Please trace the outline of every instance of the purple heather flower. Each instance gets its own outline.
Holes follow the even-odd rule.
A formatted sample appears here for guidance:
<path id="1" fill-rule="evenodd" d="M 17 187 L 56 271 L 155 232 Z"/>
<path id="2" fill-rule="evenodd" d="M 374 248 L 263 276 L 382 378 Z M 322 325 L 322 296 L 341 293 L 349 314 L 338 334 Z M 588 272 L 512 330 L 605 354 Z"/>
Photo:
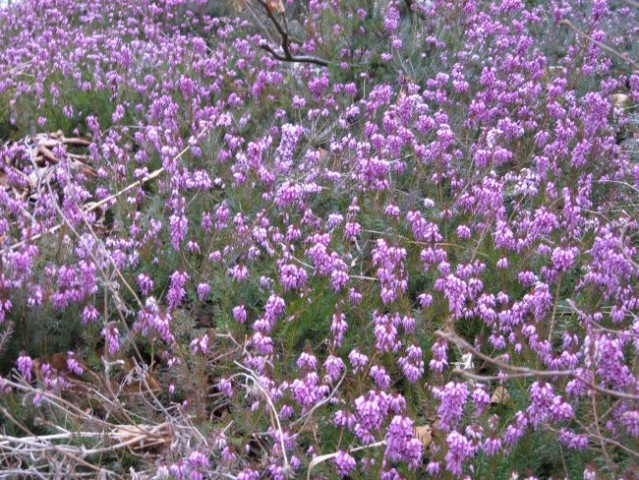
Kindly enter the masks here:
<path id="1" fill-rule="evenodd" d="M 282 264 L 279 268 L 279 273 L 280 281 L 285 291 L 303 288 L 306 283 L 308 276 L 304 269 L 293 264 Z"/>
<path id="2" fill-rule="evenodd" d="M 576 434 L 570 431 L 563 427 L 558 434 L 558 440 L 564 445 L 568 448 L 578 450 L 584 450 L 588 447 L 589 441 L 587 436 L 583 435 Z"/>
<path id="3" fill-rule="evenodd" d="M 427 466 L 426 470 L 430 475 L 435 476 L 439 474 L 441 470 L 441 463 L 439 462 L 430 461 Z"/>
<path id="4" fill-rule="evenodd" d="M 438 413 L 441 429 L 448 430 L 453 427 L 460 421 L 463 414 L 463 409 L 469 394 L 466 384 L 455 382 L 449 382 L 444 388 L 433 387 L 433 392 L 435 396 L 440 402 L 438 409 Z"/>
<path id="5" fill-rule="evenodd" d="M 350 363 L 353 368 L 354 373 L 358 373 L 360 371 L 368 364 L 369 358 L 365 355 L 361 353 L 356 349 L 355 349 L 350 352 L 348 357 Z"/>
<path id="6" fill-rule="evenodd" d="M 329 355 L 323 365 L 326 372 L 327 376 L 329 382 L 333 382 L 337 381 L 344 370 L 345 366 L 342 360 L 338 357 L 332 356 L 334 355 Z"/>
<path id="7" fill-rule="evenodd" d="M 477 448 L 473 446 L 472 442 L 467 438 L 456 431 L 452 431 L 447 435 L 446 442 L 448 447 L 448 451 L 445 458 L 446 462 L 446 470 L 448 471 L 457 477 L 461 477 L 462 473 L 462 465 L 466 459 L 475 455 Z"/>
<path id="8" fill-rule="evenodd" d="M 392 461 L 400 461 L 408 463 L 411 469 L 417 468 L 421 462 L 422 454 L 422 446 L 420 441 L 414 437 L 414 433 L 413 422 L 409 418 L 397 415 L 392 419 L 386 434 L 386 446 L 385 457 Z"/>
<path id="9" fill-rule="evenodd" d="M 119 330 L 115 325 L 111 323 L 104 328 L 101 332 L 101 335 L 105 338 L 107 346 L 107 350 L 110 355 L 113 355 L 120 350 L 119 335 Z"/>
<path id="10" fill-rule="evenodd" d="M 359 236 L 361 232 L 361 225 L 356 222 L 347 222 L 344 229 L 344 234 L 347 239 L 351 241 L 355 241 Z"/>
<path id="11" fill-rule="evenodd" d="M 237 476 L 237 480 L 258 480 L 260 476 L 258 472 L 249 468 L 246 468 L 239 472 Z"/>
<path id="12" fill-rule="evenodd" d="M 69 370 L 77 375 L 82 375 L 84 371 L 83 367 L 75 357 L 75 354 L 72 352 L 67 352 L 67 366 Z"/>
<path id="13" fill-rule="evenodd" d="M 356 467 L 356 462 L 354 458 L 346 452 L 339 450 L 335 456 L 334 461 L 337 471 L 338 475 L 342 476 L 346 476 Z"/>
<path id="14" fill-rule="evenodd" d="M 297 367 L 301 369 L 316 370 L 317 366 L 317 359 L 314 355 L 304 352 L 299 356 L 299 357 L 296 363 Z"/>
<path id="15" fill-rule="evenodd" d="M 180 304 L 186 295 L 186 290 L 184 289 L 184 285 L 189 278 L 188 274 L 184 272 L 177 271 L 172 274 L 171 279 L 171 284 L 167 296 L 168 304 L 170 309 L 174 309 Z"/>
<path id="16" fill-rule="evenodd" d="M 502 448 L 502 441 L 498 438 L 487 438 L 483 443 L 482 449 L 488 457 L 492 457 L 498 454 Z"/>
<path id="17" fill-rule="evenodd" d="M 359 305 L 362 299 L 362 295 L 357 291 L 353 288 L 352 287 L 349 291 L 349 299 L 351 303 L 351 305 L 355 306 Z"/>
<path id="18" fill-rule="evenodd" d="M 236 282 L 242 282 L 246 280 L 249 276 L 249 270 L 244 264 L 239 264 L 227 270 L 228 275 Z"/>
<path id="19" fill-rule="evenodd" d="M 204 301 L 208 295 L 210 293 L 211 289 L 210 285 L 207 283 L 202 283 L 198 284 L 197 289 L 198 296 L 200 300 Z"/>
<path id="20" fill-rule="evenodd" d="M 373 318 L 375 323 L 374 332 L 376 339 L 376 349 L 382 353 L 391 351 L 395 352 L 401 347 L 401 343 L 398 337 L 397 325 L 399 324 L 399 316 L 380 315 L 376 310 L 373 314 Z"/>
<path id="21" fill-rule="evenodd" d="M 374 380 L 378 388 L 382 390 L 386 390 L 390 385 L 391 379 L 384 368 L 375 364 L 371 369 L 369 374 Z"/>
<path id="22" fill-rule="evenodd" d="M 380 392 L 370 390 L 366 395 L 358 397 L 354 402 L 357 413 L 358 422 L 367 432 L 379 429 L 389 410 L 388 400 L 386 396 Z"/>
<path id="23" fill-rule="evenodd" d="M 237 322 L 242 324 L 246 322 L 247 317 L 247 313 L 244 305 L 237 305 L 239 306 L 235 306 L 232 310 L 232 313 L 234 318 Z"/>
<path id="24" fill-rule="evenodd" d="M 639 437 L 639 410 L 630 410 L 622 414 L 620 418 L 622 423 L 629 434 L 634 437 Z"/>
<path id="25" fill-rule="evenodd" d="M 352 429 L 356 423 L 357 419 L 356 419 L 355 415 L 349 413 L 342 410 L 339 410 L 334 414 L 333 423 L 337 426 L 345 427 L 349 429 Z"/>
<path id="26" fill-rule="evenodd" d="M 588 466 L 584 471 L 583 476 L 583 480 L 596 480 L 597 478 L 597 474 L 595 468 L 592 466 Z"/>
<path id="27" fill-rule="evenodd" d="M 563 249 L 559 247 L 555 248 L 552 254 L 552 258 L 553 266 L 559 271 L 566 271 L 572 267 L 575 258 L 575 254 L 573 249 Z"/>
<path id="28" fill-rule="evenodd" d="M 472 393 L 472 399 L 477 409 L 478 414 L 482 414 L 484 410 L 490 403 L 490 397 L 488 393 L 485 389 L 484 385 L 480 384 L 477 384 L 474 389 Z"/>
<path id="29" fill-rule="evenodd" d="M 30 382 L 32 378 L 33 362 L 31 358 L 25 354 L 21 353 L 17 360 L 17 366 L 18 370 L 24 379 L 28 382 Z"/>
<path id="30" fill-rule="evenodd" d="M 295 379 L 291 384 L 291 391 L 296 402 L 306 409 L 309 408 L 323 398 L 328 390 L 319 384 L 319 378 L 316 372 L 309 372 L 301 379 Z"/>
<path id="31" fill-rule="evenodd" d="M 208 334 L 201 337 L 197 337 L 191 341 L 190 346 L 191 351 L 193 355 L 197 354 L 199 352 L 206 354 L 208 350 L 208 346 L 209 340 Z"/>
<path id="32" fill-rule="evenodd" d="M 422 376 L 424 372 L 424 366 L 422 350 L 419 346 L 413 345 L 409 345 L 406 349 L 406 355 L 399 358 L 397 362 L 408 381 L 411 383 L 416 383 Z"/>
<path id="33" fill-rule="evenodd" d="M 398 28 L 400 17 L 399 10 L 393 5 L 388 8 L 388 9 L 384 17 L 384 26 L 387 32 L 390 33 L 394 32 Z"/>
<path id="34" fill-rule="evenodd" d="M 84 308 L 81 316 L 81 320 L 83 324 L 91 323 L 96 321 L 99 317 L 99 313 L 97 309 L 91 304 L 87 304 Z"/>
<path id="35" fill-rule="evenodd" d="M 230 398 L 233 394 L 232 386 L 231 382 L 227 379 L 225 378 L 221 378 L 218 383 L 217 387 L 222 394 Z"/>

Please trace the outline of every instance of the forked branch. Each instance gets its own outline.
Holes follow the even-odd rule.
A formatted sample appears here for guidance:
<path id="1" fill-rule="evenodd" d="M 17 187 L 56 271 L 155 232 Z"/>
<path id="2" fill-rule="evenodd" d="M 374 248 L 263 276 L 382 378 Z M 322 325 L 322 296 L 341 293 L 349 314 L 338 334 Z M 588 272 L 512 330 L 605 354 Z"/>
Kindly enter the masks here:
<path id="1" fill-rule="evenodd" d="M 274 14 L 272 9 L 266 0 L 256 0 L 264 9 L 268 18 L 275 27 L 281 39 L 282 54 L 277 53 L 272 47 L 266 44 L 259 45 L 261 48 L 269 53 L 274 58 L 281 61 L 296 63 L 306 63 L 315 64 L 321 66 L 327 66 L 331 65 L 328 61 L 318 57 L 310 56 L 297 56 L 292 54 L 290 47 L 290 41 L 288 31 L 276 17 Z"/>

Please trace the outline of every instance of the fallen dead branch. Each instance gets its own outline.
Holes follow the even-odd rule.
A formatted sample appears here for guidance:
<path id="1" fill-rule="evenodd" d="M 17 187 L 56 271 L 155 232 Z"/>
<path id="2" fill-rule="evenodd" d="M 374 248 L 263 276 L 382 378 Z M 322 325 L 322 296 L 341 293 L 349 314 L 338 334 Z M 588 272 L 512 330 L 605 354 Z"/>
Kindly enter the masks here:
<path id="1" fill-rule="evenodd" d="M 0 435 L 0 451 L 10 450 L 24 454 L 49 451 L 54 448 L 83 457 L 109 451 L 114 451 L 125 448 L 129 450 L 147 450 L 170 443 L 171 439 L 170 427 L 166 422 L 156 426 L 146 425 L 119 425 L 109 431 L 90 431 L 70 432 L 46 435 L 39 435 L 19 437 L 6 435 Z M 92 448 L 87 448 L 83 445 L 75 445 L 71 443 L 81 439 L 95 439 L 98 443 Z"/>
<path id="2" fill-rule="evenodd" d="M 132 183 L 111 195 L 110 195 L 99 201 L 87 203 L 82 210 L 83 215 L 98 209 L 137 187 L 139 187 L 160 176 L 165 170 L 161 167 L 148 175 Z M 61 229 L 66 224 L 62 222 L 40 233 L 36 234 L 24 240 L 13 244 L 5 249 L 4 254 L 8 251 L 15 251 L 28 243 L 39 239 L 46 235 L 54 233 Z M 191 145 L 189 144 L 173 158 L 173 162 L 179 159 L 191 149 Z M 209 128 L 208 124 L 197 136 L 195 140 L 199 140 Z"/>

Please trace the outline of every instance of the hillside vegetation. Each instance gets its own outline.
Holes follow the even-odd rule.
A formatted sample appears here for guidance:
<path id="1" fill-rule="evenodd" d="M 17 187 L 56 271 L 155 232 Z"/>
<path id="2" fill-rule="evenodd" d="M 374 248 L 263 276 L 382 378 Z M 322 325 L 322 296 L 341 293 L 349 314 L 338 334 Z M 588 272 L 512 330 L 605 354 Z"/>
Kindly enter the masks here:
<path id="1" fill-rule="evenodd" d="M 193 0 L 21 0 L 0 12 L 0 478 L 191 479 L 586 479 L 639 479 L 639 4 L 634 0 Z"/>

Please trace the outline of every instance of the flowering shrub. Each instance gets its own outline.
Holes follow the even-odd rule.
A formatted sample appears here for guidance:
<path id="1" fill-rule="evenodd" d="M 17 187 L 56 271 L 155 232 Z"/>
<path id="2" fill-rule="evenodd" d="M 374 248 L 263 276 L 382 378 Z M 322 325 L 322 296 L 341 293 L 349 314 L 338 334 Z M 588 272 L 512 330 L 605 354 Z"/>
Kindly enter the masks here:
<path id="1" fill-rule="evenodd" d="M 1 468 L 16 475 L 63 478 L 96 474 L 115 477 L 192 479 L 215 478 L 493 478 L 634 478 L 639 454 L 639 310 L 636 202 L 639 174 L 630 150 L 639 133 L 638 9 L 634 1 L 477 1 L 199 0 L 23 0 L 0 10 L 0 214 L 0 341 L 3 347 Z"/>

